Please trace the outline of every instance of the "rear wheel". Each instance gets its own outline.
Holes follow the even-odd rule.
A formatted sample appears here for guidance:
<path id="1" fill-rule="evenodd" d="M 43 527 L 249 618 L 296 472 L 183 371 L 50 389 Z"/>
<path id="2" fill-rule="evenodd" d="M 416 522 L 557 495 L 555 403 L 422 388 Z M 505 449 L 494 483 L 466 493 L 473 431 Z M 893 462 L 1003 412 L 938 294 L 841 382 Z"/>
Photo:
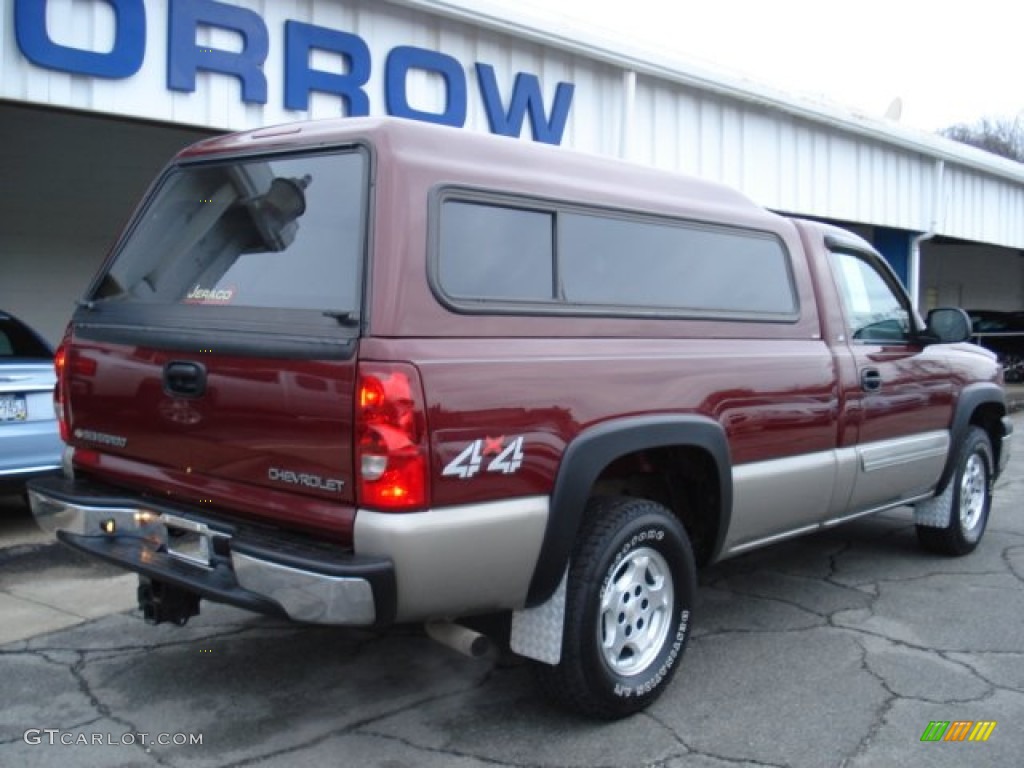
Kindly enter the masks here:
<path id="1" fill-rule="evenodd" d="M 960 448 L 955 472 L 951 482 L 952 503 L 948 525 L 942 528 L 917 525 L 918 540 L 924 548 L 935 553 L 957 556 L 968 554 L 976 548 L 982 537 L 986 528 L 992 500 L 993 454 L 987 433 L 979 427 L 972 427 Z"/>
<path id="2" fill-rule="evenodd" d="M 557 702 L 586 715 L 607 719 L 623 717 L 645 708 L 659 696 L 673 676 L 688 639 L 696 581 L 694 559 L 685 530 L 669 510 L 659 504 L 642 499 L 604 498 L 591 500 L 569 569 L 561 662 L 555 666 L 539 664 L 535 667 L 542 689 Z"/>

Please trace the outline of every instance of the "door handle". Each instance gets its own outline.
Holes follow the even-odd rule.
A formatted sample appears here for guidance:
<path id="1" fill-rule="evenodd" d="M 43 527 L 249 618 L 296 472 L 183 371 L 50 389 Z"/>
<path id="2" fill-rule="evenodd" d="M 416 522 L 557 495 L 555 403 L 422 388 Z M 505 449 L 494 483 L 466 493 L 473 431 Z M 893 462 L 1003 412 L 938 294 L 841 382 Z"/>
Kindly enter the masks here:
<path id="1" fill-rule="evenodd" d="M 206 371 L 204 366 L 199 363 L 182 361 L 171 361 L 164 366 L 163 375 L 163 382 L 165 393 L 190 398 L 196 398 L 201 396 L 205 393 L 206 385 Z"/>
<path id="2" fill-rule="evenodd" d="M 882 377 L 880 371 L 875 368 L 866 368 L 861 371 L 861 385 L 863 390 L 869 392 L 878 391 L 882 385 Z"/>

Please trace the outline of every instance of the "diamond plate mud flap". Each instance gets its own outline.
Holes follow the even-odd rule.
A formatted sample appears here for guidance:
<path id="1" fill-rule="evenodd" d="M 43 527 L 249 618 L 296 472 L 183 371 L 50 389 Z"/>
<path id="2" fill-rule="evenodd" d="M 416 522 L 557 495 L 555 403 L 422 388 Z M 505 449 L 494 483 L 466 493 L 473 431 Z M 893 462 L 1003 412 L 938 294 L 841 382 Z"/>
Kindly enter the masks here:
<path id="1" fill-rule="evenodd" d="M 951 512 L 953 503 L 954 483 L 952 478 L 947 484 L 946 488 L 940 495 L 915 504 L 913 508 L 915 524 L 927 527 L 945 528 L 949 525 L 951 518 Z"/>
<path id="2" fill-rule="evenodd" d="M 553 665 L 559 664 L 561 657 L 568 568 L 562 578 L 557 589 L 547 601 L 535 607 L 513 612 L 511 626 L 510 646 L 512 651 L 522 656 Z"/>

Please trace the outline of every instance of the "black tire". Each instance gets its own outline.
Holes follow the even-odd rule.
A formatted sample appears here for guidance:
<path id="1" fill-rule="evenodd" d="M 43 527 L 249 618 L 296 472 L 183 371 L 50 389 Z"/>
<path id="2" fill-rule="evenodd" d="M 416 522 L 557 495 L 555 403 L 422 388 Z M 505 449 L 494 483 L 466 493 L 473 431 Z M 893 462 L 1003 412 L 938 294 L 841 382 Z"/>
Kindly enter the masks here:
<path id="1" fill-rule="evenodd" d="M 986 432 L 978 427 L 971 427 L 959 450 L 955 471 L 951 481 L 952 498 L 949 524 L 943 528 L 918 525 L 916 529 L 919 541 L 923 548 L 934 553 L 955 556 L 961 556 L 972 552 L 981 540 L 987 525 L 991 504 L 994 460 L 990 441 Z"/>
<path id="2" fill-rule="evenodd" d="M 534 665 L 541 688 L 551 699 L 576 712 L 602 719 L 618 719 L 644 709 L 660 696 L 671 680 L 685 650 L 691 626 L 696 580 L 694 556 L 683 525 L 663 506 L 648 500 L 624 498 L 591 499 L 569 566 L 561 662 L 557 665 Z M 609 599 L 602 611 L 603 595 Z M 608 606 L 618 606 L 613 614 Z"/>

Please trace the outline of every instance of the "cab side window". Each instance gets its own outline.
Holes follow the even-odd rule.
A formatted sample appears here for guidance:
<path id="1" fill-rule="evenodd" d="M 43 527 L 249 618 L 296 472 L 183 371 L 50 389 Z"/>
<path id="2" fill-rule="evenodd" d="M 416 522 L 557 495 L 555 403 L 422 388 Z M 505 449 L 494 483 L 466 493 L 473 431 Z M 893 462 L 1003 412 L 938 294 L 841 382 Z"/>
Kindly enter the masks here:
<path id="1" fill-rule="evenodd" d="M 908 341 L 912 330 L 909 310 L 901 294 L 891 285 L 889 280 L 865 255 L 841 251 L 830 252 L 830 258 L 842 298 L 850 338 L 855 341 L 878 343 L 899 343 Z"/>

